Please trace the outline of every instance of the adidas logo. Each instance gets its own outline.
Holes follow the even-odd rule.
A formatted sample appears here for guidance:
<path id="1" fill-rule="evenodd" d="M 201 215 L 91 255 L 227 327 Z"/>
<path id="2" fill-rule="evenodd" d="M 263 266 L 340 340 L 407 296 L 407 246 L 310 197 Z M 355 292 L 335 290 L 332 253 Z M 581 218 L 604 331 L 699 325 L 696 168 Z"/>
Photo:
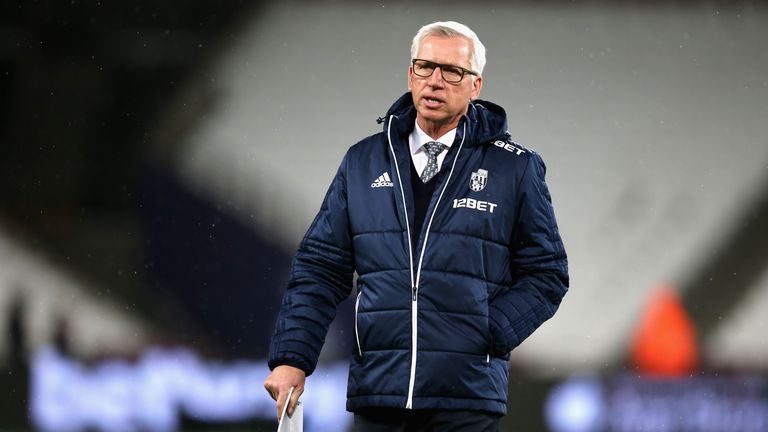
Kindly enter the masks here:
<path id="1" fill-rule="evenodd" d="M 385 187 L 393 187 L 393 183 L 390 178 L 388 172 L 385 172 L 377 178 L 371 185 L 372 188 Z"/>

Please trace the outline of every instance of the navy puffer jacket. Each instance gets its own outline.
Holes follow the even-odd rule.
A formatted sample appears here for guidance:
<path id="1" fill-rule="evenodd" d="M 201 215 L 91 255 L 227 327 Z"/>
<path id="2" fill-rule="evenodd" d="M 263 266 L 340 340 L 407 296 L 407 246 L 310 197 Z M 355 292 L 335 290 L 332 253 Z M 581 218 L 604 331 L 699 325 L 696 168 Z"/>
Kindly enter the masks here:
<path id="1" fill-rule="evenodd" d="M 270 348 L 269 366 L 292 365 L 311 374 L 338 304 L 351 294 L 354 271 L 358 274 L 355 327 L 357 346 L 351 358 L 347 408 L 353 411 L 362 407 L 394 407 L 420 409 L 464 409 L 506 413 L 509 353 L 554 313 L 568 287 L 567 261 L 545 181 L 545 167 L 539 155 L 511 141 L 507 129 L 506 113 L 497 105 L 479 100 L 470 104 L 436 179 L 436 187 L 416 244 L 411 244 L 414 201 L 412 194 L 408 140 L 416 114 L 408 92 L 391 107 L 384 121 L 384 131 L 363 140 L 348 150 L 317 215 L 298 249 Z"/>

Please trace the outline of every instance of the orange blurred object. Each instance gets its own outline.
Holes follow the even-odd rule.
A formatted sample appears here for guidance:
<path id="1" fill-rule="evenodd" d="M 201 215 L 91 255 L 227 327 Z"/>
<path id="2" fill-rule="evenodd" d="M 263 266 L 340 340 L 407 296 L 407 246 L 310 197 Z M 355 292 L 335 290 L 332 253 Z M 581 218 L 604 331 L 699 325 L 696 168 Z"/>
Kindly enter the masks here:
<path id="1" fill-rule="evenodd" d="M 667 377 L 675 377 L 687 375 L 697 370 L 699 363 L 699 350 L 697 341 L 696 330 L 673 287 L 669 285 L 664 285 L 653 292 L 644 314 L 635 332 L 631 350 L 631 361 L 637 371 L 643 374 Z"/>

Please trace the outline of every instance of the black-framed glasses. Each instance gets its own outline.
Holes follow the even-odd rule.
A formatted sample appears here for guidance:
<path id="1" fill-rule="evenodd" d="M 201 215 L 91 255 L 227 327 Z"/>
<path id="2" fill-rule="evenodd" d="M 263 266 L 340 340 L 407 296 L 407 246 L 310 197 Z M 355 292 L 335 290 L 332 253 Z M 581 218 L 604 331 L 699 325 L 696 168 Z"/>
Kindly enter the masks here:
<path id="1" fill-rule="evenodd" d="M 430 77 L 433 73 L 435 69 L 439 67 L 444 81 L 454 84 L 459 83 L 465 75 L 469 75 L 478 76 L 478 73 L 472 71 L 459 66 L 435 63 L 427 60 L 419 59 L 413 59 L 412 62 L 414 75 L 424 78 Z"/>

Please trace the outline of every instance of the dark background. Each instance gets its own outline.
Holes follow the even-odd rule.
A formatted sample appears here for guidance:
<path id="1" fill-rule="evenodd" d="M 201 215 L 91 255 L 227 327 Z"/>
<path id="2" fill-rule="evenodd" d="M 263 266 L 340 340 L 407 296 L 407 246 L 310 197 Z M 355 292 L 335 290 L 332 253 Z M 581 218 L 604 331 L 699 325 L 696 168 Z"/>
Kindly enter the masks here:
<path id="1" fill-rule="evenodd" d="M 94 288 L 92 296 L 111 299 L 127 313 L 151 328 L 149 344 L 190 346 L 206 357 L 226 360 L 264 358 L 294 246 L 278 240 L 268 229 L 255 229 L 230 213 L 231 203 L 213 200 L 185 182 L 168 167 L 177 148 L 165 143 L 169 134 L 183 141 L 189 131 L 205 122 L 219 98 L 202 87 L 192 98 L 179 98 L 180 91 L 195 85 L 265 8 L 265 3 L 229 0 L 192 2 L 138 1 L 111 3 L 92 1 L 48 2 L 5 2 L 0 5 L 0 225 L 8 239 Z M 698 261 L 700 270 L 683 283 L 682 301 L 704 340 L 719 324 L 750 292 L 765 269 L 768 250 L 768 185 L 764 185 L 723 231 L 730 233 Z M 27 361 L 36 348 L 50 342 L 88 363 L 113 356 L 132 358 L 137 352 L 106 349 L 96 354 L 71 348 L 72 331 L 65 316 L 43 337 L 35 336 L 24 315 L 34 307 L 29 285 L 21 278 L 0 286 L 4 301 L 5 372 L 0 379 L 0 428 L 27 429 Z M 615 9 L 629 14 L 663 10 L 716 10 L 731 14 L 763 14 L 768 10 L 764 2 L 546 2 L 520 2 L 521 7 Z M 504 420 L 524 431 L 544 428 L 540 405 L 557 378 L 536 376 L 513 366 L 511 388 L 513 415 Z M 606 358 L 604 371 L 626 370 L 627 359 Z M 335 342 L 340 353 L 349 348 L 349 331 Z M 329 2 L 332 7 L 350 7 L 351 2 Z M 488 2 L 483 7 L 492 8 L 502 3 Z M 350 317 L 342 312 L 342 323 Z"/>

